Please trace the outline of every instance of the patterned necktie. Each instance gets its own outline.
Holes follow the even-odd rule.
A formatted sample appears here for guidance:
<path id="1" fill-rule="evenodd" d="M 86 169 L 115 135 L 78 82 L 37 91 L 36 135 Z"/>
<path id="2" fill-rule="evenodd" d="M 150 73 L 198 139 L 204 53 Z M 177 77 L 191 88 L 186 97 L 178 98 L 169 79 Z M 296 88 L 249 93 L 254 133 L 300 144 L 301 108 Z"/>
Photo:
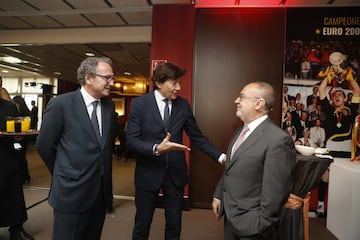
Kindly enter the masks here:
<path id="1" fill-rule="evenodd" d="M 169 108 L 168 99 L 164 99 L 163 101 L 165 102 L 164 111 L 164 119 L 163 117 L 164 125 L 165 125 L 167 130 L 168 130 L 169 125 L 170 115 Z"/>
<path id="2" fill-rule="evenodd" d="M 97 108 L 99 101 L 94 101 L 92 102 L 93 106 L 93 110 L 91 116 L 91 122 L 97 136 L 99 141 L 100 141 L 100 137 L 101 137 L 100 133 L 98 120 L 96 112 L 97 112 Z"/>
<path id="3" fill-rule="evenodd" d="M 245 124 L 242 130 L 234 144 L 232 150 L 231 155 L 232 157 L 235 152 L 237 150 L 244 140 L 246 134 L 249 130 L 248 126 L 246 125 Z"/>

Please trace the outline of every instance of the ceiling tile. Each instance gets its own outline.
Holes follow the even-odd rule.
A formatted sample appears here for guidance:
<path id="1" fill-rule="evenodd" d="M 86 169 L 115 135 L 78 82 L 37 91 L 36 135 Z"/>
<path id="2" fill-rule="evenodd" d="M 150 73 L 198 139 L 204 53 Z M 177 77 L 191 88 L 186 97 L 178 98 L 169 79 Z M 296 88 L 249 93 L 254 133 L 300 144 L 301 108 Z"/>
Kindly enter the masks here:
<path id="1" fill-rule="evenodd" d="M 21 0 L 1 0 L 0 3 L 0 9 L 2 9 L 8 11 L 26 11 L 37 10 L 35 9 Z"/>
<path id="2" fill-rule="evenodd" d="M 0 17 L 0 26 L 3 26 L 6 28 L 15 29 L 21 29 L 32 28 L 32 26 L 31 25 L 26 23 L 15 17 L 8 17 L 4 16 L 6 17 Z M 4 27 L 0 27 L 2 28 Z"/>
<path id="3" fill-rule="evenodd" d="M 121 16 L 123 16 L 129 25 L 151 25 L 152 23 L 152 13 L 150 12 L 136 12 L 132 13 L 128 12 L 126 12 L 121 14 Z"/>
<path id="4" fill-rule="evenodd" d="M 146 0 L 121 0 L 123 1 L 115 0 L 108 0 L 108 2 L 112 4 L 115 7 L 145 7 L 149 6 L 148 1 Z"/>
<path id="5" fill-rule="evenodd" d="M 30 24 L 34 26 L 34 28 L 54 28 L 63 27 L 62 25 L 48 17 L 49 16 L 23 16 L 19 18 Z"/>
<path id="6" fill-rule="evenodd" d="M 72 8 L 63 1 L 43 0 L 25 0 L 29 3 L 34 6 L 43 11 L 56 10 L 67 10 Z"/>
<path id="7" fill-rule="evenodd" d="M 89 20 L 97 26 L 110 26 L 121 25 L 125 25 L 124 21 L 116 14 L 108 13 L 106 14 L 86 14 L 85 16 L 89 18 Z"/>
<path id="8" fill-rule="evenodd" d="M 104 0 L 90 0 L 92 1 L 86 0 L 67 0 L 67 2 L 71 4 L 74 7 L 78 9 L 82 9 L 97 8 L 102 8 L 109 7 L 105 2 Z"/>
<path id="9" fill-rule="evenodd" d="M 62 23 L 65 27 L 93 27 L 94 25 L 81 15 L 53 15 L 52 17 L 57 21 Z"/>

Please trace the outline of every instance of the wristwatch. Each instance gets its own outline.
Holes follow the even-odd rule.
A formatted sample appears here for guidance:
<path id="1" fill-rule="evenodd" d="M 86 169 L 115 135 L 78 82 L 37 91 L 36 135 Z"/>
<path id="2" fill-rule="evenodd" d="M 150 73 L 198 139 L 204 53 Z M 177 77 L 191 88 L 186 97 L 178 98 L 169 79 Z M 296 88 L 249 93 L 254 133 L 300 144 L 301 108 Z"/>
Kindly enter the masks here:
<path id="1" fill-rule="evenodd" d="M 158 144 L 155 144 L 153 148 L 153 155 L 158 156 L 160 156 L 160 152 L 157 150 Z"/>

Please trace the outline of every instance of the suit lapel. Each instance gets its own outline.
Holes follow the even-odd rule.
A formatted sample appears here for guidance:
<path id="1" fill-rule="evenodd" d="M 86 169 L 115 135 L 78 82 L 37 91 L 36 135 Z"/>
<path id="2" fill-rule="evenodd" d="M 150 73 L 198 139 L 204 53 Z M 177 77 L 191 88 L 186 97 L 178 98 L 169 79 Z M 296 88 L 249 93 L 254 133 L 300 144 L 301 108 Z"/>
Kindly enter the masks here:
<path id="1" fill-rule="evenodd" d="M 161 116 L 160 111 L 157 104 L 154 93 L 154 91 L 152 91 L 151 94 L 147 95 L 150 97 L 147 99 L 145 99 L 145 101 L 149 101 L 152 103 L 151 106 L 150 112 L 152 116 L 153 119 L 155 119 L 154 123 L 159 125 L 165 132 L 165 125 Z M 169 122 L 170 120 L 169 127 L 171 124 L 171 115 Z M 146 121 L 147 121 L 147 119 L 143 120 Z"/>
<path id="2" fill-rule="evenodd" d="M 227 169 L 231 167 L 234 163 L 235 162 L 240 159 L 242 154 L 247 151 L 251 146 L 252 148 L 264 135 L 269 123 L 269 119 L 266 119 L 251 133 L 239 147 L 232 155 L 229 159 L 229 164 L 227 164 Z M 230 153 L 233 145 L 238 135 L 241 131 L 241 129 L 239 129 L 238 134 L 237 132 L 236 137 L 233 138 L 232 143 L 228 150 L 228 154 Z M 251 148 L 251 151 L 255 151 L 253 150 L 255 149 Z"/>
<path id="3" fill-rule="evenodd" d="M 103 98 L 102 100 L 101 98 L 101 105 L 102 113 L 101 111 L 102 119 L 102 123 L 101 121 L 102 127 L 102 139 L 101 144 L 103 149 L 107 143 L 106 144 L 106 139 L 108 139 L 112 129 L 109 128 L 112 128 L 115 121 L 115 111 L 113 107 L 112 102 L 111 100 L 107 100 Z"/>
<path id="4" fill-rule="evenodd" d="M 80 90 L 78 90 L 75 94 L 73 99 L 75 112 L 77 119 L 86 134 L 88 134 L 90 139 L 94 139 L 97 143 L 98 141 L 98 140 L 93 129 L 90 118 L 88 113 L 87 108 L 84 101 L 82 96 L 80 92 Z"/>
<path id="5" fill-rule="evenodd" d="M 101 119 L 102 117 L 101 123 L 102 133 L 101 142 L 102 148 L 104 148 L 106 140 L 108 136 L 109 132 L 109 127 L 110 127 L 108 123 L 110 122 L 110 119 L 109 119 L 111 115 L 109 112 L 110 110 L 107 104 L 105 104 L 105 100 L 104 102 L 103 99 L 99 102 L 101 102 Z"/>

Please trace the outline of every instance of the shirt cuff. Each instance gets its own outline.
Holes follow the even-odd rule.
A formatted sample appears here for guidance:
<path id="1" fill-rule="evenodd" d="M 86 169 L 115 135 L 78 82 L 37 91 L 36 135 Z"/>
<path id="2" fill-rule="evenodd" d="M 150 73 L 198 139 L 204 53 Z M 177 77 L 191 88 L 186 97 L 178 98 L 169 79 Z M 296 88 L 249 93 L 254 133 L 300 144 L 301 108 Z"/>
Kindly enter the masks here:
<path id="1" fill-rule="evenodd" d="M 226 154 L 223 153 L 219 156 L 218 161 L 220 164 L 224 164 L 226 161 Z"/>

